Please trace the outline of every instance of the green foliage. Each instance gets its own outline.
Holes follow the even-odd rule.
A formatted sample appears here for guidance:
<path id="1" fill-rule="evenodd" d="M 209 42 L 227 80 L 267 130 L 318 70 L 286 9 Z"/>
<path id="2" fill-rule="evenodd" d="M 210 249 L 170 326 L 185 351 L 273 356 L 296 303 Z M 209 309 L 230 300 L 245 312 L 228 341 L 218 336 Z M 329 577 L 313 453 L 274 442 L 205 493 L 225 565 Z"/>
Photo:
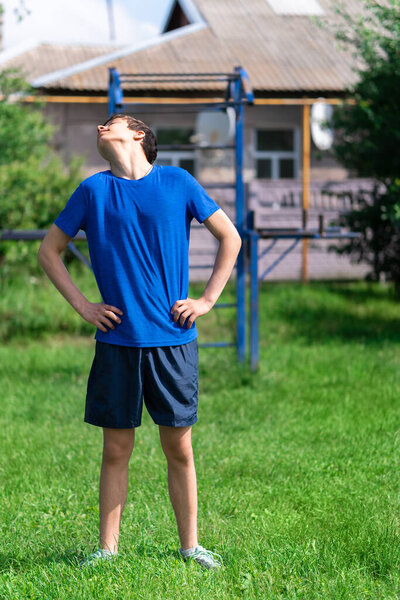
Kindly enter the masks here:
<path id="1" fill-rule="evenodd" d="M 351 192 L 344 195 L 350 195 L 351 201 L 357 208 L 347 212 L 340 217 L 340 225 L 348 227 L 353 231 L 360 232 L 361 236 L 357 239 L 352 239 L 340 247 L 332 246 L 338 253 L 350 255 L 354 262 L 362 262 L 372 266 L 367 278 L 376 281 L 382 278 L 393 281 L 397 295 L 400 296 L 400 229 L 399 224 L 400 186 L 396 183 L 386 186 L 375 184 L 372 190 L 359 189 L 356 193 Z"/>
<path id="2" fill-rule="evenodd" d="M 354 104 L 343 104 L 334 112 L 333 122 L 337 135 L 334 150 L 336 155 L 347 167 L 356 171 L 359 176 L 372 177 L 389 185 L 400 174 L 400 94 L 400 0 L 392 0 L 388 6 L 384 6 L 375 1 L 370 0 L 364 3 L 368 13 L 361 18 L 355 19 L 337 9 L 345 18 L 348 28 L 337 32 L 337 39 L 345 44 L 352 46 L 354 56 L 362 65 L 358 71 L 359 79 L 352 89 L 347 90 L 348 99 L 354 100 Z"/>
<path id="3" fill-rule="evenodd" d="M 47 161 L 40 162 L 34 157 L 30 158 L 25 162 L 16 162 L 0 165 L 0 187 L 2 200 L 0 204 L 0 229 L 47 229 L 63 208 L 68 198 L 77 186 L 81 178 L 80 170 L 81 166 L 81 158 L 75 158 L 70 161 L 66 171 L 59 156 L 49 154 Z M 42 270 L 36 258 L 41 241 L 2 241 L 0 245 L 1 277 L 5 278 L 10 276 L 18 268 L 34 273 Z M 71 255 L 66 255 L 67 263 Z"/>
<path id="4" fill-rule="evenodd" d="M 361 233 L 362 237 L 347 244 L 344 251 L 352 255 L 358 262 L 364 261 L 372 265 L 371 278 L 378 279 L 382 273 L 400 289 L 400 261 L 398 249 L 400 234 L 400 93 L 400 0 L 393 0 L 383 3 L 372 0 L 366 0 L 364 15 L 356 17 L 351 16 L 342 5 L 336 4 L 336 12 L 342 19 L 342 25 L 334 30 L 335 38 L 346 48 L 350 48 L 358 66 L 358 81 L 351 89 L 347 89 L 347 100 L 337 107 L 333 117 L 333 124 L 336 133 L 333 151 L 337 159 L 358 176 L 374 178 L 378 183 L 369 195 L 363 190 L 354 199 L 361 207 L 343 216 L 342 223 Z"/>
<path id="5" fill-rule="evenodd" d="M 35 95 L 36 91 L 22 78 L 17 69 L 9 69 L 0 73 L 0 92 L 2 96 L 0 103 L 0 145 L 2 149 L 0 157 L 0 165 L 6 164 L 17 161 L 24 161 L 28 158 L 44 159 L 49 151 L 49 145 L 55 128 L 44 120 L 43 114 L 40 110 L 44 104 L 35 98 L 31 107 L 30 103 L 23 102 L 24 94 Z"/>
<path id="6" fill-rule="evenodd" d="M 54 126 L 46 122 L 42 109 L 44 104 L 35 97 L 36 91 L 23 78 L 17 69 L 0 72 L 0 145 L 2 149 L 0 157 L 0 229 L 47 229 L 65 205 L 66 201 L 83 178 L 81 173 L 82 157 L 73 157 L 66 166 L 52 148 L 51 140 L 55 130 Z M 19 268 L 27 268 L 31 271 L 41 271 L 36 257 L 40 242 L 4 241 L 0 243 L 0 256 L 1 276 L 3 281 Z M 33 101 L 29 103 L 23 100 L 26 94 L 34 97 Z"/>

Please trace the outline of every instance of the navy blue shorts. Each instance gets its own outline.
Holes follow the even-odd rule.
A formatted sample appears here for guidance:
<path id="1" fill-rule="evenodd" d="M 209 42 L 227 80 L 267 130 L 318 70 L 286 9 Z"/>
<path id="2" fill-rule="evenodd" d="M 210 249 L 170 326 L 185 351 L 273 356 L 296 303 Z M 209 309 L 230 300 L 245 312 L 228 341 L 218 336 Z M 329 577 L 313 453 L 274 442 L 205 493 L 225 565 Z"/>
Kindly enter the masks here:
<path id="1" fill-rule="evenodd" d="M 198 392 L 198 347 L 197 338 L 188 343 L 176 346 L 152 347 L 136 347 L 117 345 L 96 341 L 95 354 L 88 380 L 84 421 L 96 426 L 112 428 L 129 428 L 141 426 L 143 398 L 147 409 L 155 424 L 177 427 L 189 426 L 197 422 Z"/>

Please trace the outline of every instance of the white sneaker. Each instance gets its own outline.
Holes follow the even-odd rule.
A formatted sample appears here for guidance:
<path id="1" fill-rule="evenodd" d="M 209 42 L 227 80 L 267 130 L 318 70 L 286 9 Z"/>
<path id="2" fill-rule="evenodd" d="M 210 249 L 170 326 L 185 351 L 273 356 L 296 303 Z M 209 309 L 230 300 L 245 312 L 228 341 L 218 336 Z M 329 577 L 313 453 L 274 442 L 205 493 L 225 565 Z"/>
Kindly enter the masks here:
<path id="1" fill-rule="evenodd" d="M 219 554 L 211 552 L 210 550 L 207 550 L 201 546 L 198 545 L 192 553 L 188 555 L 183 554 L 182 550 L 180 548 L 180 553 L 183 559 L 186 560 L 190 558 L 194 560 L 200 564 L 208 569 L 214 569 L 222 567 L 222 558 Z M 220 561 L 216 559 L 219 557 Z"/>
<path id="2" fill-rule="evenodd" d="M 98 550 L 84 559 L 79 564 L 81 568 L 89 566 L 93 566 L 103 560 L 113 560 L 118 554 L 117 552 L 113 553 L 107 550 L 103 549 L 98 549 Z"/>

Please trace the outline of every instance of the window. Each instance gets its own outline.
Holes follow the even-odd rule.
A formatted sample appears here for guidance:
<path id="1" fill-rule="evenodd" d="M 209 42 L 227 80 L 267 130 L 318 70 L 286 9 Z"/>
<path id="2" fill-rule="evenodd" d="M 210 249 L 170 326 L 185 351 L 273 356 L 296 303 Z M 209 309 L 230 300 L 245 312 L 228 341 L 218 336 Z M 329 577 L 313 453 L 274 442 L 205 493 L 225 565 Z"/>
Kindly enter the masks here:
<path id="1" fill-rule="evenodd" d="M 177 166 L 187 170 L 192 175 L 196 178 L 196 165 L 195 154 L 193 150 L 158 150 L 156 164 Z M 193 128 L 172 128 L 158 127 L 154 126 L 153 130 L 157 138 L 158 146 L 170 144 L 185 145 L 192 144 L 191 139 L 195 132 Z"/>
<path id="2" fill-rule="evenodd" d="M 295 129 L 285 129 L 256 129 L 254 132 L 254 151 L 256 174 L 256 178 L 275 179 L 287 178 L 292 179 L 297 177 L 299 154 L 299 131 Z"/>

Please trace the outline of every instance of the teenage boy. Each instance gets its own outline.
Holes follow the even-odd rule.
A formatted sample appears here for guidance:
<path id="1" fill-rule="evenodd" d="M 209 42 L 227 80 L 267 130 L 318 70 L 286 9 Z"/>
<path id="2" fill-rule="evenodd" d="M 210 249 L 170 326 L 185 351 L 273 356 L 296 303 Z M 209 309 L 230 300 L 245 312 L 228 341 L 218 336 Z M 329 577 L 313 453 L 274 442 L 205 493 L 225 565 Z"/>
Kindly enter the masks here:
<path id="1" fill-rule="evenodd" d="M 55 286 L 82 318 L 97 327 L 95 354 L 88 380 L 84 421 L 103 429 L 103 450 L 99 489 L 100 531 L 99 549 L 84 560 L 82 566 L 95 564 L 104 559 L 109 560 L 117 556 L 120 525 L 128 488 L 128 464 L 134 446 L 135 430 L 141 423 L 143 400 L 152 419 L 158 425 L 161 445 L 167 461 L 169 494 L 176 518 L 182 559 L 192 558 L 208 569 L 221 567 L 221 556 L 199 545 L 197 537 L 197 485 L 191 438 L 191 427 L 197 421 L 198 393 L 198 355 L 196 318 L 209 312 L 219 297 L 231 273 L 241 246 L 241 239 L 233 223 L 196 180 L 185 170 L 179 167 L 155 165 L 157 143 L 154 133 L 144 122 L 119 112 L 97 128 L 97 147 L 100 154 L 110 164 L 110 168 L 85 179 L 74 192 L 46 234 L 38 253 L 39 263 Z M 206 226 L 220 243 L 212 274 L 200 298 L 188 298 L 188 252 L 190 224 L 193 217 Z M 94 274 L 103 302 L 92 303 L 75 286 L 60 256 L 79 229 L 85 230 Z"/>

